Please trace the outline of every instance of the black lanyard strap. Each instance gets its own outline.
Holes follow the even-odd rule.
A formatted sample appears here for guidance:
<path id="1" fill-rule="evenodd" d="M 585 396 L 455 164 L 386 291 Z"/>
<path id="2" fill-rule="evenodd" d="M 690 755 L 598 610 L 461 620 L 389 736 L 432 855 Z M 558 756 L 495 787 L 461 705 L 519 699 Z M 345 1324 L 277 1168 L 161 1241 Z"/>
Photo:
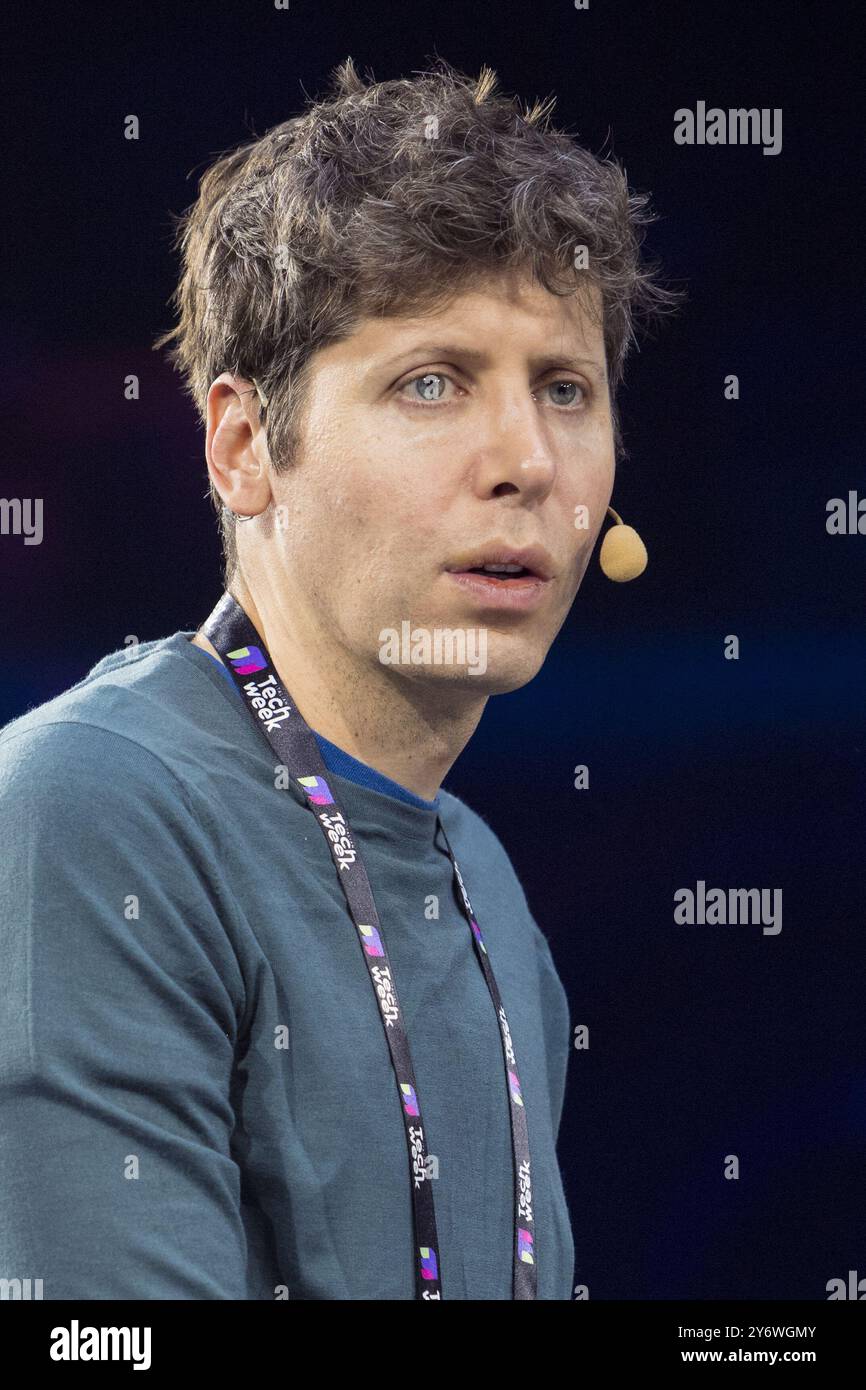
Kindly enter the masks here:
<path id="1" fill-rule="evenodd" d="M 438 1239 L 430 1180 L 427 1142 L 411 1055 L 395 980 L 366 871 L 346 817 L 330 785 L 317 741 L 281 680 L 257 630 L 233 596 L 226 591 L 201 629 L 222 659 L 244 699 L 247 708 L 291 778 L 297 783 L 325 836 L 358 938 L 378 1003 L 400 1098 L 409 1159 L 414 1221 L 416 1298 L 429 1300 L 442 1298 Z M 474 949 L 492 999 L 500 1029 L 509 1102 L 514 1174 L 514 1228 L 512 1274 L 512 1299 L 537 1298 L 537 1263 L 527 1119 L 508 1021 L 477 920 L 442 821 L 437 817 L 458 889 L 459 899 L 470 927 Z"/>

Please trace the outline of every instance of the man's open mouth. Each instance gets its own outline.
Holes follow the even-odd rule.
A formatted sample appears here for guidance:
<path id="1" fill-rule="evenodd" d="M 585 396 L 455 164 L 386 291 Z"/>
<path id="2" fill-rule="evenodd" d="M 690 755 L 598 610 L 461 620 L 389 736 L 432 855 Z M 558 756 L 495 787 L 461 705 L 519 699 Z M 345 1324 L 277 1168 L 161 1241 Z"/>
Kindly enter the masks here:
<path id="1" fill-rule="evenodd" d="M 537 578 L 531 571 L 522 566 L 495 567 L 491 566 L 480 566 L 456 572 L 477 574 L 500 581 L 504 581 L 528 577 Z"/>
<path id="2" fill-rule="evenodd" d="M 447 567 L 448 572 L 459 574 L 472 574 L 499 584 L 508 584 L 546 581 L 552 577 L 552 563 L 546 551 L 539 546 L 517 549 L 495 544 L 465 555 Z"/>

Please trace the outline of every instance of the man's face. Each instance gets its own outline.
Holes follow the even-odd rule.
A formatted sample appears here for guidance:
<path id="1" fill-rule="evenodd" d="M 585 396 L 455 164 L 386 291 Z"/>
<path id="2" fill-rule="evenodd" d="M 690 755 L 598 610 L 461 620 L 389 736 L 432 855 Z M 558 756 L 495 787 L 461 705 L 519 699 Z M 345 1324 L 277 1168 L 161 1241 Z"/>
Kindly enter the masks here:
<path id="1" fill-rule="evenodd" d="M 614 470 L 614 445 L 602 330 L 573 298 L 556 297 L 523 278 L 501 276 L 485 281 L 435 314 L 366 320 L 350 338 L 321 350 L 312 358 L 299 452 L 291 469 L 271 481 L 278 522 L 271 541 L 270 581 L 290 604 L 302 603 L 306 622 L 361 660 L 382 661 L 383 630 L 435 633 L 436 629 L 473 631 L 476 655 L 484 632 L 485 670 L 471 675 L 467 664 L 402 664 L 389 667 L 398 679 L 459 683 L 481 695 L 516 689 L 536 675 L 576 595 L 610 499 Z M 536 575 L 502 580 L 466 574 L 467 568 L 513 557 Z M 588 512 L 588 530 L 574 525 L 581 507 Z"/>

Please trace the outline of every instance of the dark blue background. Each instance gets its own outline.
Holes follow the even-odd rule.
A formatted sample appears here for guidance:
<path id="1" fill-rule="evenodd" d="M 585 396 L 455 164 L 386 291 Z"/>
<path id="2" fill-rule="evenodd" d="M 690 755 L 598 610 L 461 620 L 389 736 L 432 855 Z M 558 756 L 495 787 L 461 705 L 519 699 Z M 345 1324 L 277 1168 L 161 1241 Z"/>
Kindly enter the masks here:
<path id="1" fill-rule="evenodd" d="M 492 701 L 477 735 L 445 783 L 489 820 L 509 849 L 591 1047 L 572 1054 L 560 1153 L 576 1238 L 576 1277 L 596 1299 L 824 1298 L 827 1279 L 866 1269 L 866 1065 L 863 1016 L 864 536 L 827 536 L 826 501 L 866 487 L 862 445 L 863 184 L 861 71 L 852 44 L 859 4 L 592 3 L 588 13 L 552 0 L 517 5 L 292 3 L 287 14 L 260 0 L 184 4 L 36 6 L 4 36 L 12 46 L 3 178 L 11 210 L 12 309 L 4 327 L 2 496 L 44 498 L 44 544 L 1 537 L 3 669 L 0 723 L 59 692 L 132 633 L 144 640 L 199 625 L 219 594 L 219 551 L 198 424 L 176 376 L 149 344 L 172 322 L 167 302 L 176 278 L 169 217 L 193 200 L 197 178 L 214 154 L 293 115 L 347 54 L 378 79 L 409 74 L 436 53 L 473 74 L 486 61 L 523 98 L 557 93 L 556 117 L 594 151 L 611 150 L 662 215 L 646 244 L 690 295 L 685 310 L 630 358 L 622 401 L 629 456 L 618 473 L 613 504 L 646 538 L 651 565 L 633 585 L 610 585 L 594 564 L 542 673 L 528 688 Z M 783 888 L 784 929 L 771 938 L 757 926 L 675 926 L 672 893 L 702 878 L 711 886 Z M 674 145 L 673 112 L 697 104 L 783 108 L 783 152 L 765 157 L 759 147 Z M 125 374 L 140 375 L 141 401 L 123 400 Z M 573 790 L 572 768 L 589 764 L 590 790 Z M 723 377 L 739 374 L 741 400 L 724 400 Z M 740 661 L 722 659 L 727 633 L 741 638 Z M 138 143 L 122 138 L 128 112 L 142 120 Z M 740 1180 L 723 1180 L 726 1154 L 740 1156 Z"/>

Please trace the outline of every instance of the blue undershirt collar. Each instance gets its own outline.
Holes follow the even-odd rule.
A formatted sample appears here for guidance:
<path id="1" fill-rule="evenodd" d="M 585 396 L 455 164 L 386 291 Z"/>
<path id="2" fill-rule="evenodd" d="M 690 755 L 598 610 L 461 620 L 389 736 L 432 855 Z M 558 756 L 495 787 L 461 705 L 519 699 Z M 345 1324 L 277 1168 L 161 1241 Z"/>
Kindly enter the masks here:
<path id="1" fill-rule="evenodd" d="M 426 800 L 349 754 L 313 729 L 324 764 L 331 772 L 377 792 L 394 797 L 407 803 L 428 810 L 438 810 L 440 805 L 439 795 L 433 801 Z M 230 673 L 222 662 L 210 653 L 201 648 L 219 669 L 239 699 L 243 699 Z"/>

